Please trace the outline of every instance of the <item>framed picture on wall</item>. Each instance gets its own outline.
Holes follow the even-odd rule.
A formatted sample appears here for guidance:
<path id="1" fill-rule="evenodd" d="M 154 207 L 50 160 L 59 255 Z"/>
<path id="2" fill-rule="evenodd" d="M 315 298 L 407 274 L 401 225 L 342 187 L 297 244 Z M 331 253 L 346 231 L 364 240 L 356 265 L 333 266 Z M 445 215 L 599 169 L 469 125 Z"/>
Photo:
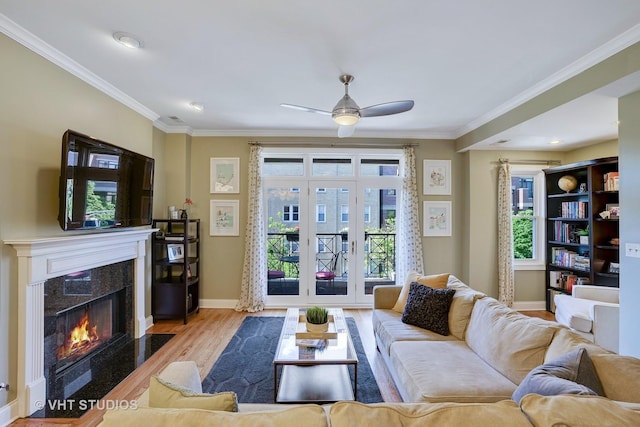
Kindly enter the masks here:
<path id="1" fill-rule="evenodd" d="M 239 236 L 239 200 L 210 200 L 210 236 Z"/>
<path id="2" fill-rule="evenodd" d="M 452 236 L 452 231 L 451 220 L 452 216 L 451 209 L 451 201 L 425 201 L 423 204 L 423 236 Z"/>
<path id="3" fill-rule="evenodd" d="M 240 158 L 210 158 L 210 193 L 239 193 L 239 173 Z"/>
<path id="4" fill-rule="evenodd" d="M 433 160 L 425 159 L 423 162 L 423 195 L 451 195 L 451 160 Z"/>

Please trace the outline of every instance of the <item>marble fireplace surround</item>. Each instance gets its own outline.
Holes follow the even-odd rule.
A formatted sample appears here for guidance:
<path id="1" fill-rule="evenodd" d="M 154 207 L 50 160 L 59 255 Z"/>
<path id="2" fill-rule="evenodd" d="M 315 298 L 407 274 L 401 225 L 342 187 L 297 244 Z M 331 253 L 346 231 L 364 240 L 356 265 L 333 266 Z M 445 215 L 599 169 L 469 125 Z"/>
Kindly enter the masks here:
<path id="1" fill-rule="evenodd" d="M 4 240 L 5 244 L 13 246 L 17 253 L 18 265 L 18 305 L 17 394 L 18 416 L 25 417 L 42 408 L 42 404 L 46 401 L 46 381 L 44 374 L 44 282 L 49 279 L 75 272 L 103 266 L 123 261 L 134 260 L 133 308 L 134 338 L 141 338 L 145 333 L 146 326 L 145 311 L 145 297 L 146 241 L 153 230 L 147 228 L 123 231 L 76 235 L 48 238 Z"/>

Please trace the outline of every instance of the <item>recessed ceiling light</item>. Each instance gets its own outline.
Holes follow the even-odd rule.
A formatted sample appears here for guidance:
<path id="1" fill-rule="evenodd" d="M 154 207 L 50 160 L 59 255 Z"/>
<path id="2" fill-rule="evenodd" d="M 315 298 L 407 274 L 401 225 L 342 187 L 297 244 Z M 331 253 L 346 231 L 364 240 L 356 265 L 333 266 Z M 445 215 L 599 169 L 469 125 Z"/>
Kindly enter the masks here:
<path id="1" fill-rule="evenodd" d="M 555 139 L 557 140 L 553 140 L 549 141 L 549 144 L 560 144 L 561 142 L 562 141 Z"/>
<path id="2" fill-rule="evenodd" d="M 191 102 L 189 105 L 191 108 L 199 112 L 204 110 L 204 104 L 196 102 Z"/>
<path id="3" fill-rule="evenodd" d="M 122 32 L 114 32 L 113 37 L 116 41 L 125 46 L 132 49 L 142 48 L 143 44 L 136 36 L 130 33 Z"/>

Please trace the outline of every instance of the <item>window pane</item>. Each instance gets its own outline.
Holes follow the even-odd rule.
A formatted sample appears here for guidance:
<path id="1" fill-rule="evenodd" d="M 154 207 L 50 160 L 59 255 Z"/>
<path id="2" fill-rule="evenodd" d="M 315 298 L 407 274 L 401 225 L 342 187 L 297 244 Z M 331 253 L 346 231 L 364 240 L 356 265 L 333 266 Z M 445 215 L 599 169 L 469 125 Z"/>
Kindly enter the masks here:
<path id="1" fill-rule="evenodd" d="M 312 172 L 312 176 L 353 176 L 353 169 L 351 159 L 313 159 Z"/>
<path id="2" fill-rule="evenodd" d="M 392 160 L 376 159 L 362 159 L 360 166 L 360 176 L 398 176 L 399 166 L 399 160 L 397 159 Z"/>
<path id="3" fill-rule="evenodd" d="M 264 176 L 302 176 L 304 173 L 304 166 L 303 159 L 299 158 L 265 158 L 264 160 L 262 174 Z"/>
<path id="4" fill-rule="evenodd" d="M 512 176 L 511 182 L 512 192 L 512 209 L 513 217 L 512 221 L 513 229 L 513 253 L 514 259 L 533 259 L 535 256 L 534 250 L 535 246 L 534 233 L 535 228 L 534 207 L 534 177 Z"/>

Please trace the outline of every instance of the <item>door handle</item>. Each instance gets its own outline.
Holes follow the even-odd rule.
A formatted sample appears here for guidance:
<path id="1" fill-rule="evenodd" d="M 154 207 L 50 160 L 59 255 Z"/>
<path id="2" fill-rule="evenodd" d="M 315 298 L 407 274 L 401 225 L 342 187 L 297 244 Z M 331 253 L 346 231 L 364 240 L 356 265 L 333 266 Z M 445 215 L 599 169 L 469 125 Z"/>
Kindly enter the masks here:
<path id="1" fill-rule="evenodd" d="M 351 254 L 354 255 L 355 255 L 355 246 L 356 242 L 354 241 L 352 241 L 351 244 Z"/>

